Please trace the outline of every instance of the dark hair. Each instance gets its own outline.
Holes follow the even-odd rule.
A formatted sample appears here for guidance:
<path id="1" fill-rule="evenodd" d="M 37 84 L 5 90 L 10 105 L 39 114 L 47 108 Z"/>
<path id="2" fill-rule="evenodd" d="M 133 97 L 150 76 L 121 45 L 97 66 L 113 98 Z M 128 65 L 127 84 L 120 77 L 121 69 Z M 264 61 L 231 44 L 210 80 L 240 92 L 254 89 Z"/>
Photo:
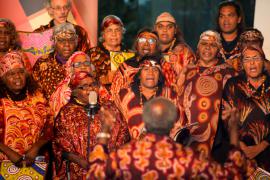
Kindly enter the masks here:
<path id="1" fill-rule="evenodd" d="M 162 57 L 158 55 L 150 56 L 146 55 L 145 57 L 144 55 L 140 61 L 140 63 L 143 63 L 143 61 L 148 60 L 150 59 L 156 61 L 159 65 L 161 61 L 161 59 Z M 158 83 L 158 87 L 161 88 L 164 86 L 165 82 L 165 78 L 162 72 L 162 71 L 159 70 L 159 76 Z M 135 75 L 133 79 L 133 83 L 134 83 L 139 86 L 140 84 L 140 80 L 141 68 Z"/>
<path id="2" fill-rule="evenodd" d="M 22 89 L 27 89 L 29 94 L 32 95 L 37 91 L 38 87 L 38 85 L 31 75 L 30 76 L 27 72 L 26 75 L 26 84 L 24 88 Z M 1 78 L 0 81 L 0 98 L 4 98 L 7 97 L 7 91 L 9 91 L 8 88 Z"/>
<path id="3" fill-rule="evenodd" d="M 178 25 L 174 25 L 176 26 L 176 32 L 175 36 L 176 40 L 175 45 L 180 44 L 185 44 L 185 42 L 184 38 L 183 33 Z"/>
<path id="4" fill-rule="evenodd" d="M 244 30 L 245 28 L 245 18 L 243 10 L 241 4 L 235 1 L 231 0 L 227 0 L 222 2 L 221 2 L 218 7 L 218 15 L 216 19 L 217 27 L 218 28 L 216 28 L 219 33 L 221 33 L 221 30 L 219 24 L 219 20 L 220 12 L 223 7 L 230 6 L 234 7 L 234 8 L 236 12 L 238 17 L 242 17 L 241 18 L 240 24 L 239 22 L 237 26 L 239 36 Z"/>
<path id="5" fill-rule="evenodd" d="M 19 43 L 18 41 L 16 28 L 14 24 L 11 20 L 3 18 L 0 18 L 0 22 L 4 22 L 7 23 L 3 26 L 6 27 L 9 32 L 10 30 L 11 35 L 9 36 L 11 37 L 10 40 L 10 48 L 11 50 L 15 50 L 20 49 Z"/>

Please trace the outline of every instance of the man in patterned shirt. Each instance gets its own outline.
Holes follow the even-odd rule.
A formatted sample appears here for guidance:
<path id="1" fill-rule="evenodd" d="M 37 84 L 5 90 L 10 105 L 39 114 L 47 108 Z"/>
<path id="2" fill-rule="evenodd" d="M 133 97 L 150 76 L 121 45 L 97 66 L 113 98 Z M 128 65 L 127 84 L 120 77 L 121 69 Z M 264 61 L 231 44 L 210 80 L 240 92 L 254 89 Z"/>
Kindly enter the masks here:
<path id="1" fill-rule="evenodd" d="M 54 27 L 53 37 L 55 49 L 53 52 L 38 59 L 33 68 L 33 78 L 37 81 L 43 92 L 46 98 L 49 99 L 51 95 L 55 90 L 59 82 L 61 82 L 66 76 L 65 66 L 64 65 L 68 59 L 76 49 L 78 42 L 78 37 L 76 33 L 75 29 L 73 25 L 69 23 L 64 23 Z"/>
<path id="2" fill-rule="evenodd" d="M 112 114 L 107 113 L 103 121 L 103 125 L 107 130 L 103 131 L 103 136 L 98 136 L 98 142 L 101 144 L 96 145 L 89 158 L 90 166 L 88 173 L 88 179 L 234 179 L 244 179 L 254 171 L 254 164 L 253 164 L 246 160 L 244 154 L 235 147 L 233 146 L 238 146 L 237 125 L 238 120 L 237 113 L 235 109 L 232 112 L 232 116 L 230 120 L 230 139 L 232 147 L 225 165 L 223 166 L 211 161 L 207 161 L 203 159 L 190 148 L 185 148 L 181 145 L 174 142 L 168 136 L 177 118 L 177 109 L 172 102 L 164 98 L 160 97 L 151 100 L 145 104 L 143 111 L 143 118 L 147 132 L 147 133 L 143 139 L 139 141 L 133 141 L 121 147 L 116 151 L 111 153 L 107 156 L 105 152 L 106 150 L 106 145 L 110 137 L 109 128 L 115 119 Z"/>

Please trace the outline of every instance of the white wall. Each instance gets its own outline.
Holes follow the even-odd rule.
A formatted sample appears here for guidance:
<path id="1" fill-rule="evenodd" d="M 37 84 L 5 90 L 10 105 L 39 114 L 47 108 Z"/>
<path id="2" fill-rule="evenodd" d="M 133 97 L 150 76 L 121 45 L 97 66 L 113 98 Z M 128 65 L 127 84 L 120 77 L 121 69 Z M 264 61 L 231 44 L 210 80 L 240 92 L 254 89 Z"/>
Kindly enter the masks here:
<path id="1" fill-rule="evenodd" d="M 254 27 L 260 30 L 262 33 L 264 37 L 264 44 L 263 48 L 266 55 L 267 59 L 270 59 L 270 0 L 256 0 L 255 14 L 254 21 Z"/>

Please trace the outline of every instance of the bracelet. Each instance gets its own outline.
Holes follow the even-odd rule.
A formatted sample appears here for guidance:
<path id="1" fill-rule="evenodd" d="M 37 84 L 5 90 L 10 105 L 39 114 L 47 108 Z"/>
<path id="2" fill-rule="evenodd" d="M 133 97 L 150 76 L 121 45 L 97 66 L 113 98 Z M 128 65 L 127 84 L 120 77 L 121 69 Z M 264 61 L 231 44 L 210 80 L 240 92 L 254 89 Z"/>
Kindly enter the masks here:
<path id="1" fill-rule="evenodd" d="M 100 132 L 101 133 L 97 133 L 96 138 L 108 138 L 108 139 L 112 136 L 108 133 Z"/>

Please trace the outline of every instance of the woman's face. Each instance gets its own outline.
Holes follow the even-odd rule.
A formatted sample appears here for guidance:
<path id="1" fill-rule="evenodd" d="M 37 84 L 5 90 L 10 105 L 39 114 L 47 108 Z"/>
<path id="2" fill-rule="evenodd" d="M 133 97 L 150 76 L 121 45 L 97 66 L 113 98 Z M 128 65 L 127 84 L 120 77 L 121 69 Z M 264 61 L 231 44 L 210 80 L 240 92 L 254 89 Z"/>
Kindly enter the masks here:
<path id="1" fill-rule="evenodd" d="M 4 75 L 3 79 L 5 84 L 9 90 L 15 94 L 19 94 L 24 87 L 25 87 L 26 83 L 26 73 L 24 68 L 16 68 L 9 71 Z"/>
<path id="2" fill-rule="evenodd" d="M 80 72 L 80 71 L 91 72 L 92 68 L 91 70 L 91 64 L 89 60 L 90 59 L 87 59 L 86 55 L 77 55 L 74 59 L 72 63 L 73 73 Z"/>
<path id="3" fill-rule="evenodd" d="M 4 52 L 8 51 L 9 47 L 10 49 L 11 41 L 11 32 L 5 27 L 0 27 L 0 52 Z"/>
<path id="4" fill-rule="evenodd" d="M 123 30 L 122 26 L 114 24 L 109 25 L 103 32 L 103 35 L 102 36 L 104 40 L 104 45 L 107 46 L 120 46 L 122 41 Z"/>
<path id="5" fill-rule="evenodd" d="M 248 50 L 250 49 L 246 50 L 243 56 L 242 63 L 243 61 L 243 66 L 246 74 L 248 78 L 257 78 L 261 76 L 263 72 L 264 65 L 264 61 L 259 52 L 255 50 Z"/>

